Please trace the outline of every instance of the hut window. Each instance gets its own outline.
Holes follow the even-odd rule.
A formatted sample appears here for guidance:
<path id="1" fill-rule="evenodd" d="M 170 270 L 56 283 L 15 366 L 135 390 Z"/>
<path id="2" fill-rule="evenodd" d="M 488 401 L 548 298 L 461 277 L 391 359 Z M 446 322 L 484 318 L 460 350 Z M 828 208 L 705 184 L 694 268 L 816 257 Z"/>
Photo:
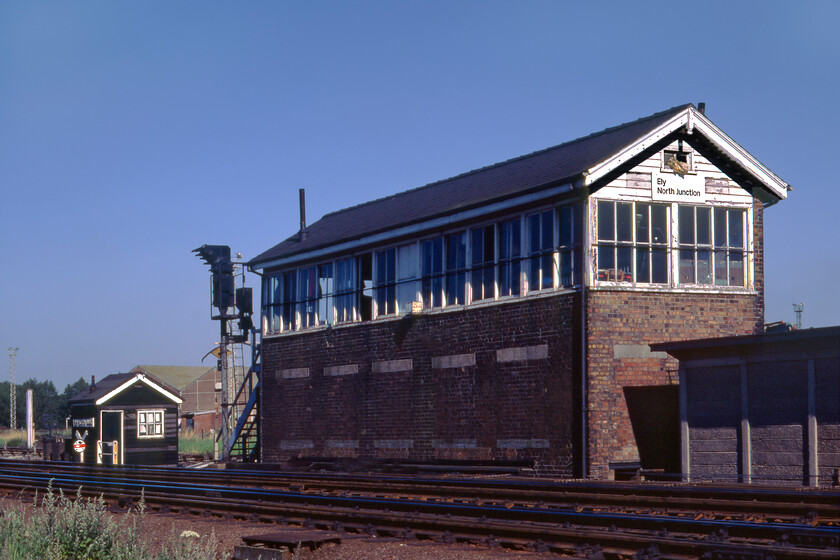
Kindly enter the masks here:
<path id="1" fill-rule="evenodd" d="M 137 416 L 138 438 L 145 438 L 164 437 L 164 412 L 161 408 L 160 410 L 138 410 Z"/>

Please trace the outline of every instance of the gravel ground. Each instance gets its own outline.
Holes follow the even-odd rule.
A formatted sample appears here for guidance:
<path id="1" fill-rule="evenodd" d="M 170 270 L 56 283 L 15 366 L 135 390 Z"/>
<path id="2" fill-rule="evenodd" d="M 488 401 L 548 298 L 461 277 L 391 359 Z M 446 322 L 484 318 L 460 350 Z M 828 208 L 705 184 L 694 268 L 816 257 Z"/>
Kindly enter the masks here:
<path id="1" fill-rule="evenodd" d="M 301 560 L 557 560 L 564 557 L 554 554 L 489 548 L 464 544 L 446 544 L 427 541 L 401 539 L 350 534 L 343 534 L 341 545 L 328 544 L 312 552 L 304 549 L 300 556 Z M 191 515 L 147 513 L 142 522 L 142 533 L 151 551 L 160 551 L 164 543 L 186 531 L 196 532 L 202 537 L 214 535 L 219 544 L 219 551 L 233 558 L 234 546 L 243 544 L 242 537 L 297 529 L 278 525 L 214 518 Z M 32 502 L 4 499 L 0 503 L 0 516 L 4 509 L 32 508 Z M 125 516 L 125 510 L 111 509 L 112 515 L 119 517 Z"/>
<path id="2" fill-rule="evenodd" d="M 424 541 L 408 541 L 400 539 L 350 535 L 343 535 L 341 545 L 327 545 L 313 552 L 305 551 L 301 555 L 301 559 L 314 560 L 554 560 L 562 557 L 552 554 L 487 548 L 462 544 L 450 545 Z M 241 544 L 241 537 L 293 529 L 269 524 L 204 518 L 196 516 L 184 517 L 173 514 L 149 514 L 144 521 L 144 532 L 150 536 L 154 546 L 170 537 L 174 531 L 177 535 L 186 530 L 194 531 L 203 536 L 213 533 L 220 542 L 222 551 L 230 553 L 232 558 L 234 546 Z"/>

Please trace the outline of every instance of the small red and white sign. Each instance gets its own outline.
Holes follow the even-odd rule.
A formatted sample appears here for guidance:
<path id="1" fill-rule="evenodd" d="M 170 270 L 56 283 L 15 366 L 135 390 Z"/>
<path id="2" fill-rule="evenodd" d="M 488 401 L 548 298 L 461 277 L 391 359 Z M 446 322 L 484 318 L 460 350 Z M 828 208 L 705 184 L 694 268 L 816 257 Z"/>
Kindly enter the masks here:
<path id="1" fill-rule="evenodd" d="M 76 440 L 73 444 L 73 448 L 76 452 L 81 453 L 85 450 L 86 446 L 85 442 L 84 441 L 80 439 L 81 440 Z"/>

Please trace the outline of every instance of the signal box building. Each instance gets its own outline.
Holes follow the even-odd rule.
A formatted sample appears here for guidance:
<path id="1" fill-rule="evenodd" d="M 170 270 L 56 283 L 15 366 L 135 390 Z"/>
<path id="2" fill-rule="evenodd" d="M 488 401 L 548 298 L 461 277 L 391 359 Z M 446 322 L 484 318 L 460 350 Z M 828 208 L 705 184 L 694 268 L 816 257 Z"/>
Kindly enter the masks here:
<path id="1" fill-rule="evenodd" d="M 328 215 L 251 260 L 249 268 L 262 274 L 262 460 L 275 463 L 302 456 L 443 461 L 523 461 L 544 475 L 610 477 L 612 465 L 640 460 L 626 395 L 629 388 L 644 409 L 644 388 L 677 383 L 676 361 L 663 352 L 651 352 L 648 344 L 693 338 L 753 334 L 762 331 L 764 309 L 763 218 L 765 208 L 785 198 L 789 186 L 722 131 L 693 105 L 684 105 L 566 143 Z M 673 417 L 677 419 L 676 391 L 670 391 Z M 670 446 L 679 449 L 676 427 Z"/>
<path id="2" fill-rule="evenodd" d="M 133 372 L 109 375 L 98 382 L 93 380 L 89 389 L 82 392 L 70 399 L 72 437 L 68 441 L 68 445 L 77 445 L 68 451 L 76 462 L 103 464 L 154 465 L 176 465 L 178 461 L 178 408 L 182 401 L 175 388 L 146 373 Z"/>

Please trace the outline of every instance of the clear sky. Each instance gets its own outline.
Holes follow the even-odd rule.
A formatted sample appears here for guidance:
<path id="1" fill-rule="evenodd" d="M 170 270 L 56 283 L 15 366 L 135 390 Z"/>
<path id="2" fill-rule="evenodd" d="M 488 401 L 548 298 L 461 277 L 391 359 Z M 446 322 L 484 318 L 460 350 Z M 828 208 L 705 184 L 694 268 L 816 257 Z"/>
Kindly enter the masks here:
<path id="1" fill-rule="evenodd" d="M 840 325 L 840 235 L 836 217 L 840 208 L 840 111 L 840 41 L 836 33 L 840 1 L 752 2 L 376 1 L 123 1 L 45 2 L 29 0 L 0 2 L 0 351 L 0 380 L 8 368 L 7 347 L 18 347 L 17 378 L 53 379 L 59 390 L 80 377 L 103 376 L 141 364 L 197 365 L 218 337 L 218 326 L 210 320 L 208 267 L 190 251 L 204 243 L 229 245 L 248 260 L 298 230 L 297 188 L 306 187 L 309 223 L 323 214 L 553 145 L 688 102 L 707 102 L 707 116 L 796 190 L 766 212 L 766 320 L 794 321 L 792 303 L 805 303 L 804 327 Z"/>

